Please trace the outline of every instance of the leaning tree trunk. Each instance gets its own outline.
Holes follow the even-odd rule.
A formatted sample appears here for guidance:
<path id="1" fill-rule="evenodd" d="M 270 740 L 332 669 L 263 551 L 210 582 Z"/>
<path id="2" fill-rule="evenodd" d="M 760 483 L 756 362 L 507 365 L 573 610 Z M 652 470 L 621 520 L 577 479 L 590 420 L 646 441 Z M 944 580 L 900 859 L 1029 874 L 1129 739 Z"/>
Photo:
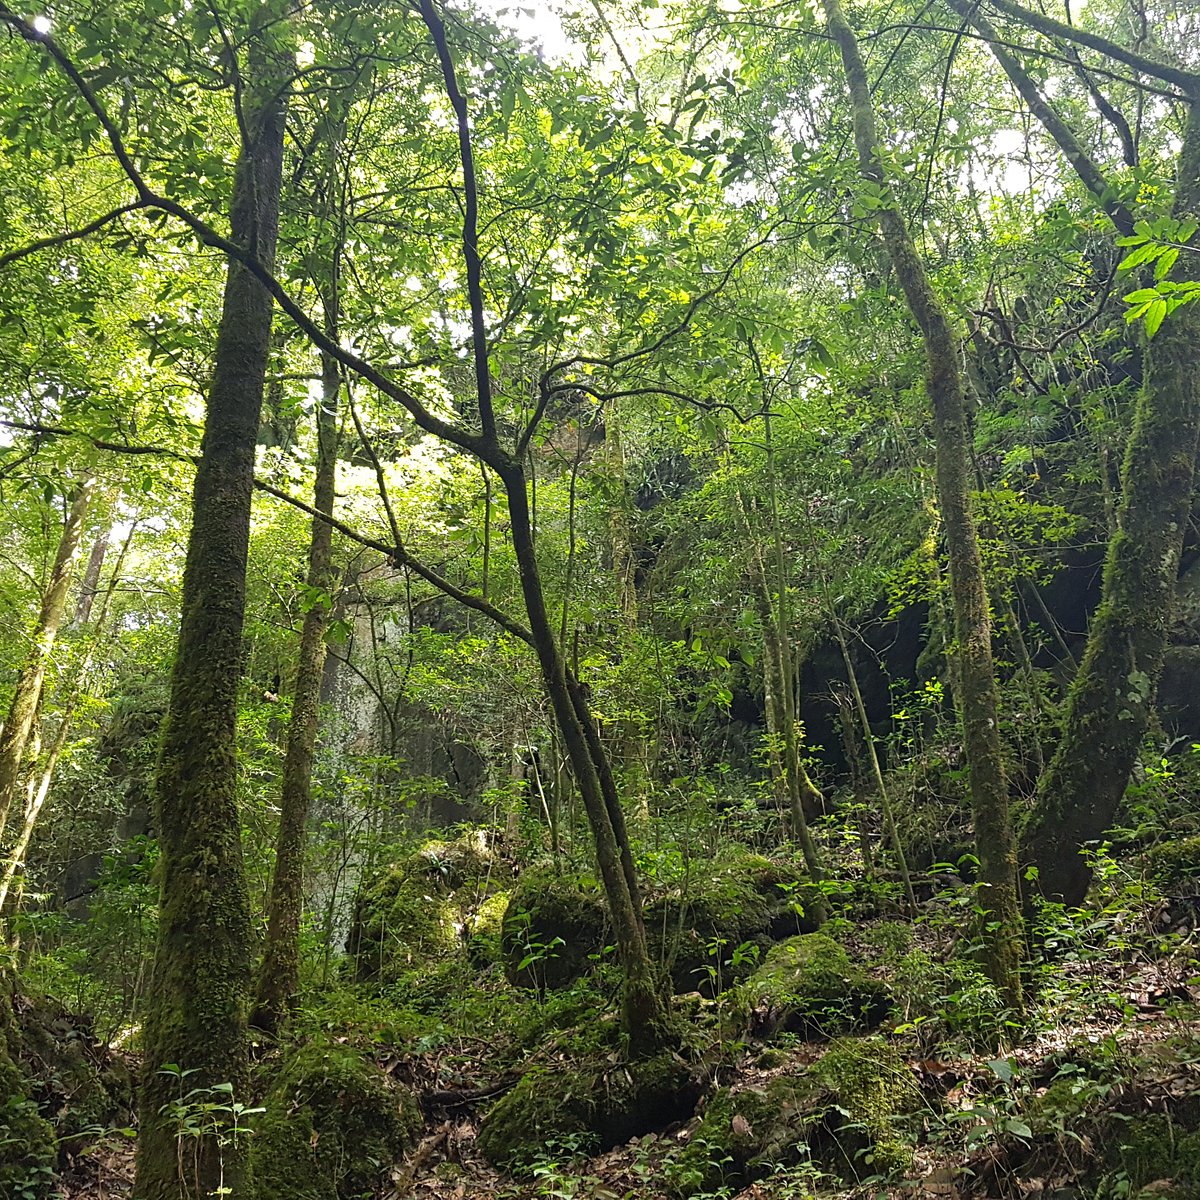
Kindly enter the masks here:
<path id="1" fill-rule="evenodd" d="M 1172 312 L 1148 346 L 1144 374 L 1122 470 L 1122 487 L 1115 532 L 1108 545 L 1099 607 L 1093 619 L 1083 660 L 1068 692 L 1060 744 L 1040 782 L 1036 808 L 1024 832 L 1022 853 L 1038 867 L 1038 885 L 1045 896 L 1073 906 L 1084 901 L 1092 871 L 1080 850 L 1099 841 L 1113 823 L 1148 726 L 1166 646 L 1182 546 L 1191 506 L 1200 423 L 1200 377 L 1196 369 L 1196 348 L 1200 341 L 1200 306 L 1191 303 Z M 992 26 L 962 0 L 948 1 L 984 35 L 995 57 L 1087 187 L 1097 196 L 1119 232 L 1129 234 L 1134 221 L 1055 108 L 1044 97 Z M 1200 219 L 1200 76 L 1190 81 L 1190 112 L 1179 159 L 1173 211 L 1176 218 Z M 1195 278 L 1200 234 L 1191 241 L 1193 253 L 1180 254 L 1168 278 L 1176 283 Z M 1011 11 L 1044 31 L 1047 18 Z"/>
<path id="2" fill-rule="evenodd" d="M 0 735 L 0 838 L 3 833 L 13 803 L 19 791 L 26 752 L 37 715 L 38 707 L 51 655 L 65 611 L 67 598 L 95 484 L 95 477 L 89 473 L 82 478 L 75 492 L 62 533 L 48 583 L 42 598 L 39 615 L 28 654 L 18 676 L 14 693 Z"/>
<path id="3" fill-rule="evenodd" d="M 239 1197 L 247 1190 L 243 1149 L 210 1134 L 178 1143 L 174 1121 L 164 1107 L 193 1089 L 232 1083 L 235 1096 L 244 1097 L 247 1080 L 246 1014 L 250 984 L 249 908 L 236 797 L 236 726 L 250 515 L 256 448 L 272 322 L 272 298 L 244 265 L 229 263 L 201 452 L 194 484 L 192 525 L 182 588 L 182 616 L 157 779 L 155 815 L 159 833 L 161 885 L 159 932 L 142 1043 L 144 1055 L 135 1193 L 139 1200 L 178 1200 L 181 1194 L 207 1196 L 224 1187 Z M 278 43 L 284 29 L 276 3 L 260 7 L 251 32 L 249 85 L 243 106 L 245 137 L 238 163 L 231 204 L 231 239 L 268 267 L 273 264 L 278 230 L 286 91 L 279 81 L 288 65 Z M 182 1079 L 163 1073 L 168 1064 L 193 1073 Z"/>
<path id="4" fill-rule="evenodd" d="M 303 868 L 312 785 L 312 766 L 317 737 L 320 695 L 325 657 L 325 633 L 332 604 L 332 525 L 315 515 L 312 522 L 307 580 L 311 602 L 302 626 L 297 674 L 283 772 L 279 823 L 272 887 L 268 907 L 268 931 L 251 1023 L 269 1032 L 275 1032 L 292 1007 L 299 989 L 299 936 L 303 897 Z M 322 355 L 322 401 L 318 408 L 318 447 L 314 505 L 317 514 L 333 514 L 337 445 L 337 404 L 341 382 L 339 365 L 330 355 Z"/>
<path id="5" fill-rule="evenodd" d="M 887 190 L 868 79 L 855 36 L 837 0 L 823 0 L 829 28 L 839 47 L 851 100 L 855 140 L 863 178 L 878 188 L 880 205 L 875 214 L 893 266 L 924 340 L 927 360 L 927 387 L 933 412 L 938 498 L 944 525 L 954 614 L 965 746 L 969 767 L 989 974 L 1013 1007 L 1021 1006 L 1020 966 L 1022 935 L 1015 848 L 998 722 L 998 698 L 992 662 L 987 596 L 971 504 L 967 418 L 958 340 L 930 283 L 905 221 Z"/>
<path id="6" fill-rule="evenodd" d="M 501 474 L 507 497 L 513 543 L 534 648 L 595 842 L 598 867 L 608 903 L 623 973 L 622 1024 L 633 1053 L 649 1053 L 660 1046 L 668 1031 L 668 1014 L 658 991 L 646 941 L 628 839 L 613 780 L 594 721 L 580 687 L 569 676 L 546 609 L 534 544 L 524 470 L 512 463 Z"/>

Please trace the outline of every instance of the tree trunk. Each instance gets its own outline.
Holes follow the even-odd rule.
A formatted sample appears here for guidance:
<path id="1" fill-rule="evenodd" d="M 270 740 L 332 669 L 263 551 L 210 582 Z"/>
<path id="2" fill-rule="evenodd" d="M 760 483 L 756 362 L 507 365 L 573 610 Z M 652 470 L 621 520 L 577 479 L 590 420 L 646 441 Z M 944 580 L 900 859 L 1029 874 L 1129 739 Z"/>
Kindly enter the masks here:
<path id="1" fill-rule="evenodd" d="M 311 795 L 313 757 L 317 739 L 320 696 L 325 656 L 325 633 L 332 604 L 332 525 L 316 516 L 312 522 L 307 583 L 315 594 L 302 625 L 298 667 L 283 772 L 280 814 L 272 888 L 268 905 L 268 932 L 251 1023 L 273 1034 L 292 1009 L 299 987 L 299 935 L 303 898 L 303 869 Z M 328 355 L 322 355 L 322 396 L 317 419 L 318 446 L 314 507 L 318 513 L 329 514 L 333 512 L 337 450 L 337 405 L 341 382 L 339 364 Z"/>
<path id="2" fill-rule="evenodd" d="M 965 746 L 969 767 L 989 974 L 1012 1007 L 1022 1006 L 1020 964 L 1022 936 L 1015 849 L 999 730 L 997 693 L 992 663 L 987 595 L 971 506 L 967 419 L 958 340 L 931 286 L 906 224 L 886 186 L 869 85 L 856 38 L 837 0 L 823 0 L 829 28 L 840 49 L 851 100 L 855 139 L 863 178 L 878 189 L 877 220 L 894 269 L 924 340 L 927 360 L 927 387 L 933 412 L 938 496 L 945 532 L 954 615 Z"/>
<path id="3" fill-rule="evenodd" d="M 193 492 L 193 518 L 182 588 L 182 616 L 156 786 L 161 882 L 159 932 L 143 1038 L 144 1059 L 135 1194 L 138 1200 L 179 1200 L 181 1194 L 208 1196 L 223 1186 L 239 1197 L 247 1191 L 243 1147 L 211 1135 L 180 1139 L 166 1106 L 193 1089 L 231 1083 L 236 1097 L 245 1097 L 247 1081 L 246 1014 L 250 980 L 249 908 L 236 797 L 236 721 L 253 474 L 272 324 L 272 298 L 246 268 L 229 263 L 201 452 Z M 273 263 L 278 231 L 286 94 L 286 22 L 275 3 L 259 8 L 251 28 L 249 80 L 242 104 L 247 134 L 239 157 L 231 204 L 231 237 L 269 268 Z M 183 1079 L 163 1072 L 168 1063 L 193 1073 Z"/>
<path id="4" fill-rule="evenodd" d="M 99 589 L 99 582 L 112 531 L 111 527 L 106 525 L 97 536 L 92 548 L 82 581 L 76 609 L 71 622 L 73 626 L 83 626 L 89 622 L 93 603 Z"/>
<path id="5" fill-rule="evenodd" d="M 657 989 L 653 967 L 648 953 L 631 853 L 613 778 L 581 686 L 569 676 L 546 609 L 534 543 L 525 476 L 521 465 L 511 462 L 501 473 L 507 498 L 513 544 L 534 647 L 554 714 L 594 838 L 598 867 L 607 898 L 624 975 L 622 1023 L 633 1053 L 650 1053 L 661 1045 L 668 1030 L 667 1012 Z"/>
<path id="6" fill-rule="evenodd" d="M 0 881 L 0 919 L 5 914 L 6 906 L 14 884 L 22 870 L 30 843 L 51 787 L 58 761 L 65 746 L 78 700 L 87 694 L 92 683 L 91 667 L 103 636 L 109 605 L 134 536 L 136 522 L 124 541 L 102 600 L 100 609 L 76 678 L 65 703 L 58 715 L 59 724 L 52 742 L 43 759 L 36 762 L 37 770 L 26 783 L 26 800 L 22 827 L 11 850 L 6 856 Z M 88 609 L 90 614 L 91 601 L 99 591 L 100 566 L 93 572 L 90 562 L 83 586 L 90 589 Z M 104 545 L 106 553 L 111 531 L 106 529 L 95 545 Z M 92 563 L 104 558 L 93 551 Z M 78 623 L 79 613 L 78 609 L 73 623 Z"/>
<path id="7" fill-rule="evenodd" d="M 50 658 L 65 611 L 68 593 L 80 547 L 96 478 L 89 473 L 81 479 L 72 501 L 46 589 L 42 598 L 38 620 L 32 636 L 30 650 L 19 673 L 15 689 L 0 737 L 0 838 L 19 788 L 26 752 L 35 721 Z"/>

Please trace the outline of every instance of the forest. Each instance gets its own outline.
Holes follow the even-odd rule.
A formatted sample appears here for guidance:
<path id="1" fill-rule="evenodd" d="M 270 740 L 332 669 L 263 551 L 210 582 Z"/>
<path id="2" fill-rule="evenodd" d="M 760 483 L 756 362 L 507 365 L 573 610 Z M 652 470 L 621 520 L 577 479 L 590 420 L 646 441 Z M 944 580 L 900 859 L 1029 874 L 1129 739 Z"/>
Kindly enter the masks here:
<path id="1" fill-rule="evenodd" d="M 1195 0 L 540 0 L 33 0 L 0 5 L 0 1200 L 732 1200 L 1199 1200 L 1200 1164 L 1200 9 Z"/>

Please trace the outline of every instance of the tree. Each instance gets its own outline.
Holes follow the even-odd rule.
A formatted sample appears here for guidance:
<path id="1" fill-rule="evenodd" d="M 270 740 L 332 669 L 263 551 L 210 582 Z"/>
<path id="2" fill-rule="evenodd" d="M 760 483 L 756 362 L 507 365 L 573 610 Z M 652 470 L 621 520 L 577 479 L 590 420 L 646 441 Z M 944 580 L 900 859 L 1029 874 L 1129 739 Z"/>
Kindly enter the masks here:
<path id="1" fill-rule="evenodd" d="M 71 501 L 53 565 L 42 599 L 28 654 L 20 670 L 12 699 L 0 733 L 0 839 L 22 781 L 26 753 L 36 722 L 47 670 L 59 629 L 65 615 L 69 590 L 86 526 L 87 513 L 96 484 L 96 476 L 89 471 L 78 481 Z"/>
<path id="2" fill-rule="evenodd" d="M 1108 545 L 1100 605 L 1093 618 L 1085 652 L 1067 696 L 1059 745 L 1040 783 L 1037 808 L 1024 832 L 1024 853 L 1037 865 L 1039 886 L 1046 896 L 1074 906 L 1083 901 L 1092 875 L 1081 848 L 1100 839 L 1113 822 L 1147 730 L 1165 650 L 1183 541 L 1191 506 L 1200 428 L 1200 385 L 1192 362 L 1200 332 L 1200 305 L 1184 304 L 1163 321 L 1174 288 L 1194 278 L 1194 256 L 1179 251 L 1200 246 L 1200 78 L 1003 0 L 999 10 L 1058 41 L 1089 47 L 1183 89 L 1188 109 L 1171 212 L 1175 224 L 1191 229 L 1183 244 L 1158 257 L 1151 302 L 1158 313 L 1150 332 L 1144 375 L 1125 452 L 1115 531 Z M 1083 151 L 1071 128 L 1043 97 L 987 19 L 970 15 L 999 62 L 1128 245 L 1154 245 L 1118 197 L 1119 191 Z"/>
<path id="3" fill-rule="evenodd" d="M 927 387 L 933 413 L 939 506 L 945 529 L 955 621 L 956 655 L 966 751 L 969 766 L 989 973 L 1014 1009 L 1022 1008 L 1020 966 L 1022 938 L 1015 841 L 1010 816 L 1000 733 L 996 680 L 992 660 L 988 602 L 972 509 L 965 389 L 959 364 L 960 344 L 926 273 L 886 177 L 868 80 L 855 35 L 836 0 L 823 0 L 827 23 L 840 51 L 851 100 L 853 126 L 861 173 L 894 270 L 924 340 L 927 362 Z"/>
<path id="4" fill-rule="evenodd" d="M 182 593 L 183 608 L 156 786 L 162 889 L 152 1000 L 146 1012 L 136 1192 L 140 1200 L 165 1200 L 194 1189 L 202 1194 L 244 1187 L 242 1148 L 211 1132 L 199 1140 L 193 1161 L 181 1161 L 169 1106 L 180 1090 L 230 1084 L 240 1096 L 246 1084 L 246 1012 L 250 979 L 249 915 L 236 796 L 235 735 L 249 521 L 257 437 L 274 308 L 270 294 L 242 263 L 230 263 L 193 495 L 193 514 Z M 257 9 L 249 33 L 249 55 L 242 90 L 243 139 L 230 205 L 231 240 L 248 255 L 269 266 L 274 259 L 279 219 L 288 64 L 287 14 L 269 2 Z"/>

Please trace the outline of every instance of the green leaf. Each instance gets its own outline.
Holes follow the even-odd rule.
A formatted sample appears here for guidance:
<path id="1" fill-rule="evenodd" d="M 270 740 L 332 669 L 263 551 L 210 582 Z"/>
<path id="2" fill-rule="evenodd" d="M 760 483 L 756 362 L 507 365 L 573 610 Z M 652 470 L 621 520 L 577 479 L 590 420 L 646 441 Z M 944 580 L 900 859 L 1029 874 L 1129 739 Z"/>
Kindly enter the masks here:
<path id="1" fill-rule="evenodd" d="M 994 1075 L 1003 1082 L 1011 1082 L 1015 1076 L 1014 1066 L 1010 1060 L 997 1058 L 988 1062 L 987 1065 Z"/>
<path id="2" fill-rule="evenodd" d="M 1145 318 L 1145 326 L 1148 338 L 1153 338 L 1160 327 L 1168 311 L 1166 300 L 1160 299 L 1151 304 Z"/>

